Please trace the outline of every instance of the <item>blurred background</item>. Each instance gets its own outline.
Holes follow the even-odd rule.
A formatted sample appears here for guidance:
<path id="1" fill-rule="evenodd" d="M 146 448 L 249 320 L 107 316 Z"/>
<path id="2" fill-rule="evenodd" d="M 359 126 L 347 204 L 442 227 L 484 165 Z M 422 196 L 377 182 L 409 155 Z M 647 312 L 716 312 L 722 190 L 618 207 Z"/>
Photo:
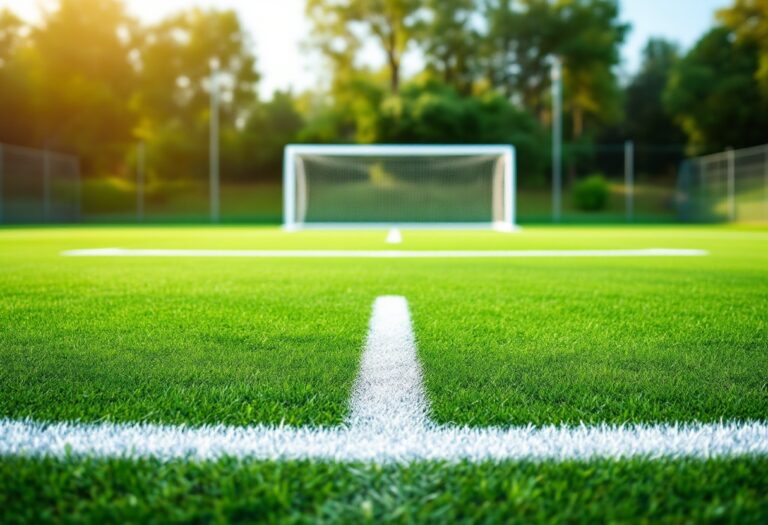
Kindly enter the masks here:
<path id="1" fill-rule="evenodd" d="M 283 146 L 290 143 L 514 144 L 518 153 L 518 220 L 522 223 L 571 222 L 768 222 L 768 79 L 768 0 L 292 0 L 166 1 L 126 0 L 0 0 L 0 223 L 115 222 L 205 222 L 280 223 Z M 561 198 L 553 200 L 553 190 L 561 183 Z"/>

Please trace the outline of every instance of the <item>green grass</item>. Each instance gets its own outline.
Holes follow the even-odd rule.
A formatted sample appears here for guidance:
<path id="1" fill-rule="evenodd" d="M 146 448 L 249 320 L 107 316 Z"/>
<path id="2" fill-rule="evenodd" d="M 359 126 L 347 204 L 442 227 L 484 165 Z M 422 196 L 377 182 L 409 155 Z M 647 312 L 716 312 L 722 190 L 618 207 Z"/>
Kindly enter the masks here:
<path id="1" fill-rule="evenodd" d="M 482 273 L 465 268 L 449 291 L 414 291 L 410 294 L 435 415 L 438 420 L 483 425 L 601 422 L 716 421 L 722 419 L 762 419 L 768 412 L 766 381 L 768 366 L 767 295 L 765 271 L 757 269 L 737 271 L 725 261 L 691 259 L 682 264 L 678 261 L 651 262 L 643 261 L 536 261 L 512 268 L 503 262 L 487 265 Z"/>
<path id="2" fill-rule="evenodd" d="M 255 523 L 586 523 L 713 523 L 764 524 L 768 518 L 768 459 L 700 461 L 610 461 L 554 463 L 449 464 L 433 463 L 383 467 L 302 462 L 271 463 L 229 460 L 199 464 L 177 461 L 165 464 L 150 460 L 72 461 L 5 459 L 0 464 L 0 517 L 4 523 Z"/>
<path id="3" fill-rule="evenodd" d="M 514 235 L 485 232 L 404 232 L 403 249 L 490 249 L 699 248 L 712 252 L 705 258 L 373 260 L 64 258 L 60 251 L 81 248 L 389 249 L 382 232 L 307 232 L 286 234 L 276 229 L 243 227 L 123 227 L 13 228 L 0 231 L 0 417 L 64 420 L 187 423 L 334 425 L 344 420 L 374 298 L 384 294 L 401 294 L 409 299 L 434 420 L 474 425 L 655 422 L 767 419 L 768 405 L 768 228 L 660 227 L 528 228 Z M 641 461 L 570 463 L 386 467 L 224 461 L 204 464 L 3 458 L 0 463 L 0 522 L 79 521 L 246 521 L 257 516 L 272 521 L 457 521 L 473 518 L 490 522 L 531 521 L 765 522 L 768 511 L 768 465 L 764 459 L 659 462 Z"/>
<path id="4" fill-rule="evenodd" d="M 0 238 L 4 300 L 0 306 L 0 351 L 5 365 L 0 372 L 0 415 L 57 420 L 65 419 L 246 424 L 250 423 L 335 424 L 343 420 L 374 297 L 384 294 L 403 294 L 409 299 L 436 420 L 477 425 L 500 424 L 759 419 L 768 412 L 765 378 L 768 373 L 768 242 L 759 234 L 665 228 L 532 230 L 515 236 L 489 233 L 406 233 L 403 248 L 694 247 L 712 250 L 711 257 L 664 259 L 377 260 L 141 259 L 61 258 L 64 249 L 109 246 L 248 248 L 336 247 L 385 248 L 381 233 L 303 233 L 291 235 L 264 228 L 107 229 L 7 230 Z"/>

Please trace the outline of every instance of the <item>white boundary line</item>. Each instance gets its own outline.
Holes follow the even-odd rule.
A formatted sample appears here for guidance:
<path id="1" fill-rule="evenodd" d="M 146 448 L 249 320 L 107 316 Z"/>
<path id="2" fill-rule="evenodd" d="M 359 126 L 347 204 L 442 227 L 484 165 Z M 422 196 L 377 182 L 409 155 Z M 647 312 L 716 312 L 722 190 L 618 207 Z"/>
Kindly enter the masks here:
<path id="1" fill-rule="evenodd" d="M 42 423 L 29 420 L 0 420 L 0 456 L 59 457 L 109 457 L 208 460 L 231 457 L 265 460 L 316 460 L 348 462 L 403 463 L 418 461 L 434 461 L 571 460 L 645 458 L 702 458 L 768 455 L 768 423 L 759 421 L 646 425 L 557 427 L 473 428 L 436 425 L 428 420 L 428 408 L 407 303 L 403 297 L 383 296 L 375 302 L 359 376 L 352 394 L 350 417 L 343 426 L 335 428 L 268 426 L 240 427 L 216 426 L 191 427 L 149 424 L 79 423 Z"/>
<path id="2" fill-rule="evenodd" d="M 487 428 L 440 427 L 401 433 L 390 433 L 363 428 L 342 427 L 329 429 L 260 426 L 250 427 L 207 426 L 203 427 L 100 423 L 96 424 L 62 423 L 51 424 L 28 421 L 0 420 L 0 456 L 56 457 L 141 458 L 211 460 L 226 457 L 247 458 L 263 460 L 320 460 L 346 462 L 402 463 L 438 460 L 452 462 L 467 461 L 544 460 L 567 461 L 571 460 L 649 458 L 705 458 L 768 455 L 768 426 L 763 422 L 661 425 L 547 427 Z"/>
<path id="3" fill-rule="evenodd" d="M 376 259 L 419 258 L 566 258 L 589 257 L 599 258 L 622 257 L 697 257 L 710 255 L 708 251 L 695 249 L 674 249 L 664 248 L 609 250 L 437 250 L 414 251 L 394 250 L 216 250 L 194 249 L 145 249 L 99 248 L 64 251 L 61 255 L 71 257 L 223 257 L 246 258 L 371 258 Z"/>

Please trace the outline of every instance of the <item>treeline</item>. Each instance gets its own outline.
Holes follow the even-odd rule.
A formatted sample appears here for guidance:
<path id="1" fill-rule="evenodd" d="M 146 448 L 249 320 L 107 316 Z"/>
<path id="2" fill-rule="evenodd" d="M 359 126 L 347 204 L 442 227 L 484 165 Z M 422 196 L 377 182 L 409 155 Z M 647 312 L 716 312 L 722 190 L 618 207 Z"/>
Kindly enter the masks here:
<path id="1" fill-rule="evenodd" d="M 307 0 L 307 13 L 313 29 L 306 42 L 307 51 L 328 66 L 324 87 L 307 93 L 276 92 L 270 101 L 259 100 L 256 89 L 260 76 L 250 37 L 233 11 L 190 9 L 148 26 L 131 17 L 120 0 L 61 0 L 32 27 L 6 9 L 0 13 L 0 142 L 54 149 L 78 154 L 87 177 L 131 176 L 138 141 L 146 143 L 149 175 L 156 180 L 203 178 L 207 175 L 210 71 L 213 59 L 220 65 L 222 83 L 222 174 L 227 180 L 273 180 L 279 175 L 283 145 L 289 142 L 512 143 L 518 147 L 525 184 L 544 180 L 548 161 L 551 118 L 551 64 L 555 56 L 563 62 L 566 140 L 580 156 L 599 143 L 619 143 L 626 139 L 661 145 L 687 144 L 690 154 L 767 142 L 768 116 L 768 0 L 740 0 L 717 14 L 717 25 L 684 54 L 672 43 L 660 39 L 648 42 L 640 70 L 630 80 L 619 77 L 620 50 L 629 30 L 615 0 Z M 403 57 L 414 50 L 423 58 L 423 71 L 404 79 Z M 373 44 L 386 59 L 380 70 L 364 64 L 364 53 Z"/>

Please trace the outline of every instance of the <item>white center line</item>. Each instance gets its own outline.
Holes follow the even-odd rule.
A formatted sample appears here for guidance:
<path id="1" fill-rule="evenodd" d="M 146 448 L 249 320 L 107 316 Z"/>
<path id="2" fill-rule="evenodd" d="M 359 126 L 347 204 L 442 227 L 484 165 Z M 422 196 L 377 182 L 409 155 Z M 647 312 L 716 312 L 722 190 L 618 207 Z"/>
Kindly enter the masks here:
<path id="1" fill-rule="evenodd" d="M 364 429 L 374 432 L 392 433 L 425 429 L 427 425 L 428 410 L 420 366 L 416 354 L 416 346 L 406 299 L 398 296 L 382 296 L 375 301 L 365 350 L 362 357 L 360 372 L 352 393 L 349 426 L 354 429 Z"/>

